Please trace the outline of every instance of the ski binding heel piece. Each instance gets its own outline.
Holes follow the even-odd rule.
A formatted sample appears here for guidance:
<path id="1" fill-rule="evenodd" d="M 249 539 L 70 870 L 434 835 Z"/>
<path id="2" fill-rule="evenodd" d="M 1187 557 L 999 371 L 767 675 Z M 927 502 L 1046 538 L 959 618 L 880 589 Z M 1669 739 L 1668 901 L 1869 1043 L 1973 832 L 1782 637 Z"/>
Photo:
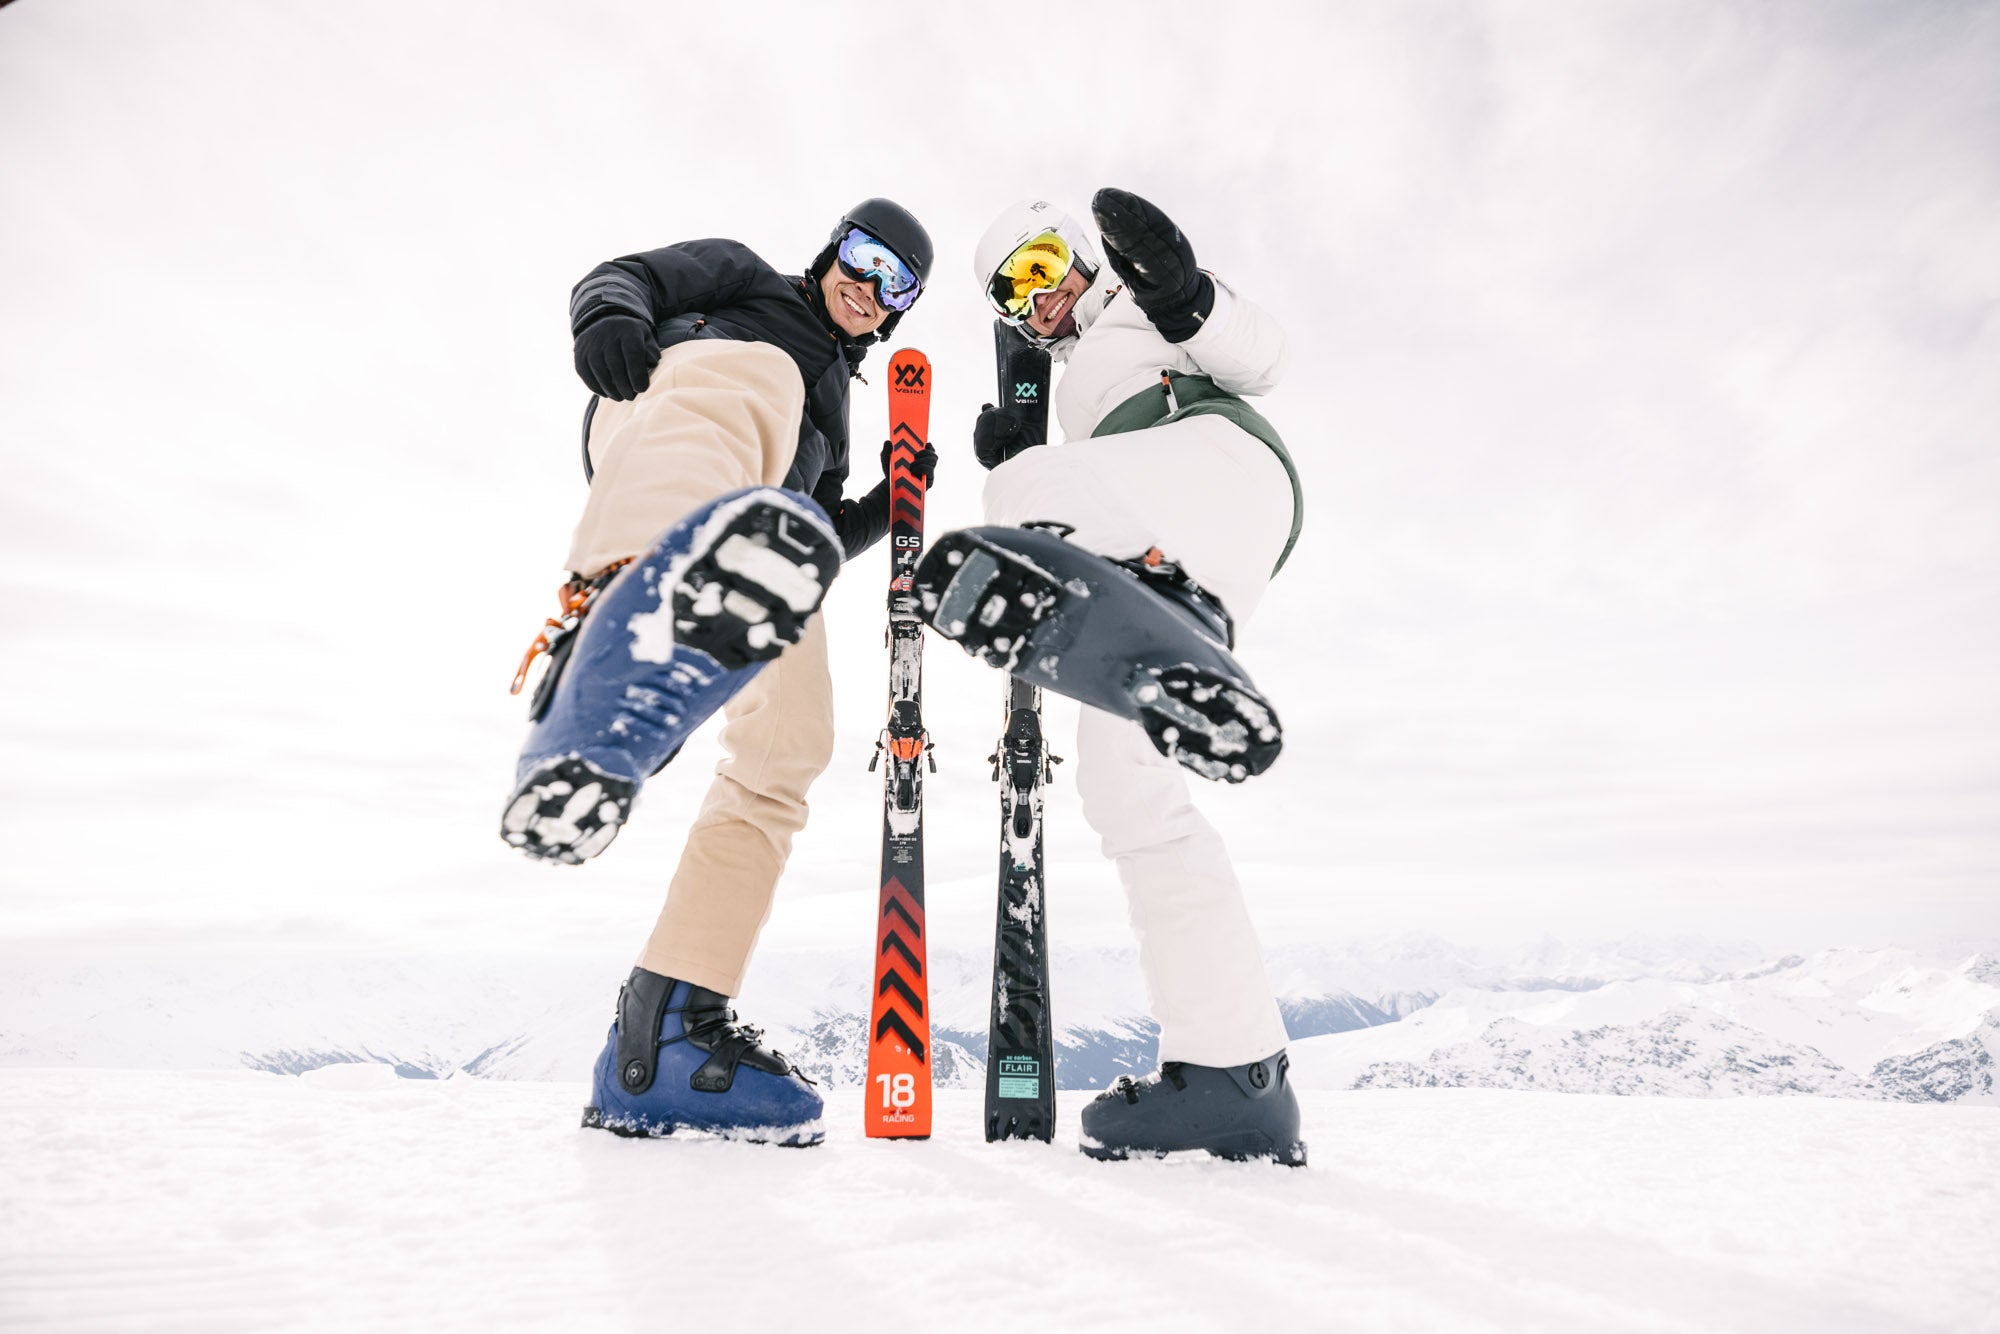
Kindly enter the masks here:
<path id="1" fill-rule="evenodd" d="M 922 589 L 927 619 L 931 626 L 992 667 L 1014 671 L 1038 626 L 1058 607 L 1067 593 L 1088 596 L 1087 589 L 1067 588 L 1046 571 L 1015 553 L 986 544 L 967 534 L 955 533 L 942 537 L 927 564 L 942 563 L 951 573 L 941 590 Z"/>
<path id="2" fill-rule="evenodd" d="M 505 841 L 534 857 L 574 866 L 598 854 L 614 839 L 628 817 L 636 784 L 608 774 L 578 755 L 549 761 L 521 786 L 519 794 L 503 815 L 502 835 Z"/>
<path id="3" fill-rule="evenodd" d="M 1205 778 L 1236 783 L 1267 770 L 1282 750 L 1282 732 L 1274 711 L 1254 690 L 1231 678 L 1191 664 L 1162 668 L 1139 666 L 1128 679 L 1124 689 L 1151 741 L 1160 752 Z"/>
<path id="4" fill-rule="evenodd" d="M 698 553 L 675 573 L 672 597 L 675 642 L 711 655 L 725 669 L 736 670 L 776 658 L 800 638 L 839 570 L 843 554 L 835 536 L 821 523 L 790 506 L 759 497 L 732 513 L 719 514 L 719 529 L 696 540 L 692 549 Z"/>

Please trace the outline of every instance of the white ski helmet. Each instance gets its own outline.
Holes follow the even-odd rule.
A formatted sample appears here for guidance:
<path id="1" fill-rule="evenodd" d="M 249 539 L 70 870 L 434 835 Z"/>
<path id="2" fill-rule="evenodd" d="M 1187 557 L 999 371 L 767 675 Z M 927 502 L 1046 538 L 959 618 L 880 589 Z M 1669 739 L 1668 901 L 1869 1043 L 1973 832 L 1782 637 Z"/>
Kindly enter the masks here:
<path id="1" fill-rule="evenodd" d="M 974 251 L 975 279 L 984 295 L 1004 261 L 1025 242 L 1045 231 L 1055 231 L 1070 248 L 1074 264 L 1082 270 L 1087 281 L 1094 282 L 1101 267 L 1095 247 L 1082 224 L 1046 200 L 1024 199 L 1006 208 L 986 230 Z"/>

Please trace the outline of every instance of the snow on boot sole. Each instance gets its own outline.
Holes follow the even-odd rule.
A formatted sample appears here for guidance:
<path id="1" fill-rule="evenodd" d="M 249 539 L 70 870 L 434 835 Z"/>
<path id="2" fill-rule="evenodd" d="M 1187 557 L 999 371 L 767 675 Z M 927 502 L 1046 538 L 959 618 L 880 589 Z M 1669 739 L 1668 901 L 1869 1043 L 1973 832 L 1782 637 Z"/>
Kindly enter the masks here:
<path id="1" fill-rule="evenodd" d="M 1118 565 L 1045 531 L 987 528 L 946 533 L 923 559 L 915 578 L 929 625 L 982 661 L 1059 694 L 1141 722 L 1156 749 L 1201 777 L 1239 783 L 1268 769 L 1282 751 L 1282 729 L 1276 714 L 1209 628 Z"/>
<path id="2" fill-rule="evenodd" d="M 1050 573 L 1008 553 L 998 553 L 970 542 L 949 546 L 956 534 L 949 534 L 938 542 L 939 559 L 958 568 L 938 596 L 938 604 L 928 618 L 931 626 L 992 667 L 1012 672 L 1039 623 L 1063 605 L 1065 589 Z"/>
<path id="3" fill-rule="evenodd" d="M 1267 770 L 1282 751 L 1281 731 L 1270 705 L 1232 679 L 1198 666 L 1186 665 L 1164 668 L 1138 667 L 1127 681 L 1126 690 L 1150 739 L 1162 753 L 1209 779 L 1238 783 Z"/>
<path id="4" fill-rule="evenodd" d="M 615 837 L 628 818 L 635 790 L 633 782 L 608 774 L 579 756 L 550 760 L 529 777 L 503 816 L 502 835 L 506 842 L 533 857 L 569 865 L 579 864 L 602 851 Z"/>
<path id="5" fill-rule="evenodd" d="M 641 786 L 678 752 L 688 736 L 803 632 L 841 564 L 838 540 L 821 510 L 807 498 L 771 487 L 754 487 L 716 498 L 669 527 L 598 593 L 539 696 L 541 703 L 517 764 L 515 785 L 503 808 L 501 835 L 509 844 L 549 863 L 575 865 L 603 851 L 623 824 Z M 586 788 L 609 799 L 607 803 L 584 800 Z"/>
<path id="6" fill-rule="evenodd" d="M 694 551 L 674 574 L 673 601 L 675 642 L 708 654 L 726 669 L 734 670 L 774 659 L 800 639 L 838 572 L 843 552 L 824 526 L 783 505 L 761 501 L 750 503 L 711 532 L 698 535 Z"/>

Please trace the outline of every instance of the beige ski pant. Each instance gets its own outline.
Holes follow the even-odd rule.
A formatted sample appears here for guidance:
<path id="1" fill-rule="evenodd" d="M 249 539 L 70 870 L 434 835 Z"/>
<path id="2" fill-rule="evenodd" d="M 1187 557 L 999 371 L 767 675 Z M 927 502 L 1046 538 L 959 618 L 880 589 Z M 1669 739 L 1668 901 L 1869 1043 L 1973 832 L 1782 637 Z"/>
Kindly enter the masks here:
<path id="1" fill-rule="evenodd" d="M 815 617 L 803 638 L 762 670 L 723 707 L 722 747 L 725 753 L 688 836 L 661 913 L 637 964 L 651 971 L 736 996 L 794 839 L 808 818 L 807 790 L 832 757 L 834 726 L 823 617 Z M 646 549 L 661 532 L 704 502 L 746 486 L 781 484 L 794 458 L 805 390 L 797 365 L 785 353 L 767 344 L 704 338 L 667 348 L 642 395 L 630 402 L 598 401 L 588 442 L 595 479 L 573 540 L 567 568 L 585 576 Z"/>

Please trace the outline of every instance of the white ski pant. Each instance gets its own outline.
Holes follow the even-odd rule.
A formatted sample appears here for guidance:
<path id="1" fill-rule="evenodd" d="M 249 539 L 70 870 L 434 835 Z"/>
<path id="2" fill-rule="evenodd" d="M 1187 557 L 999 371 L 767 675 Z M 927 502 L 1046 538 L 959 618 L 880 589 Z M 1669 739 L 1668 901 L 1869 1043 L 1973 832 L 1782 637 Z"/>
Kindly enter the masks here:
<path id="1" fill-rule="evenodd" d="M 1138 723 L 1085 706 L 1078 726 L 1076 782 L 1085 817 L 1120 872 L 1154 1018 L 1161 1025 L 1160 1059 L 1226 1067 L 1269 1057 L 1288 1040 L 1239 883 L 1220 835 L 1193 805 L 1185 769 L 1157 752 Z M 1138 556 L 1154 545 L 1220 598 L 1241 629 L 1257 607 L 1290 530 L 1293 499 L 1286 471 L 1268 447 L 1220 416 L 1198 415 L 1146 430 L 1031 449 L 990 472 L 983 496 L 988 523 L 1014 525 L 1044 519 L 1072 525 L 1071 542 L 1114 559 Z"/>

